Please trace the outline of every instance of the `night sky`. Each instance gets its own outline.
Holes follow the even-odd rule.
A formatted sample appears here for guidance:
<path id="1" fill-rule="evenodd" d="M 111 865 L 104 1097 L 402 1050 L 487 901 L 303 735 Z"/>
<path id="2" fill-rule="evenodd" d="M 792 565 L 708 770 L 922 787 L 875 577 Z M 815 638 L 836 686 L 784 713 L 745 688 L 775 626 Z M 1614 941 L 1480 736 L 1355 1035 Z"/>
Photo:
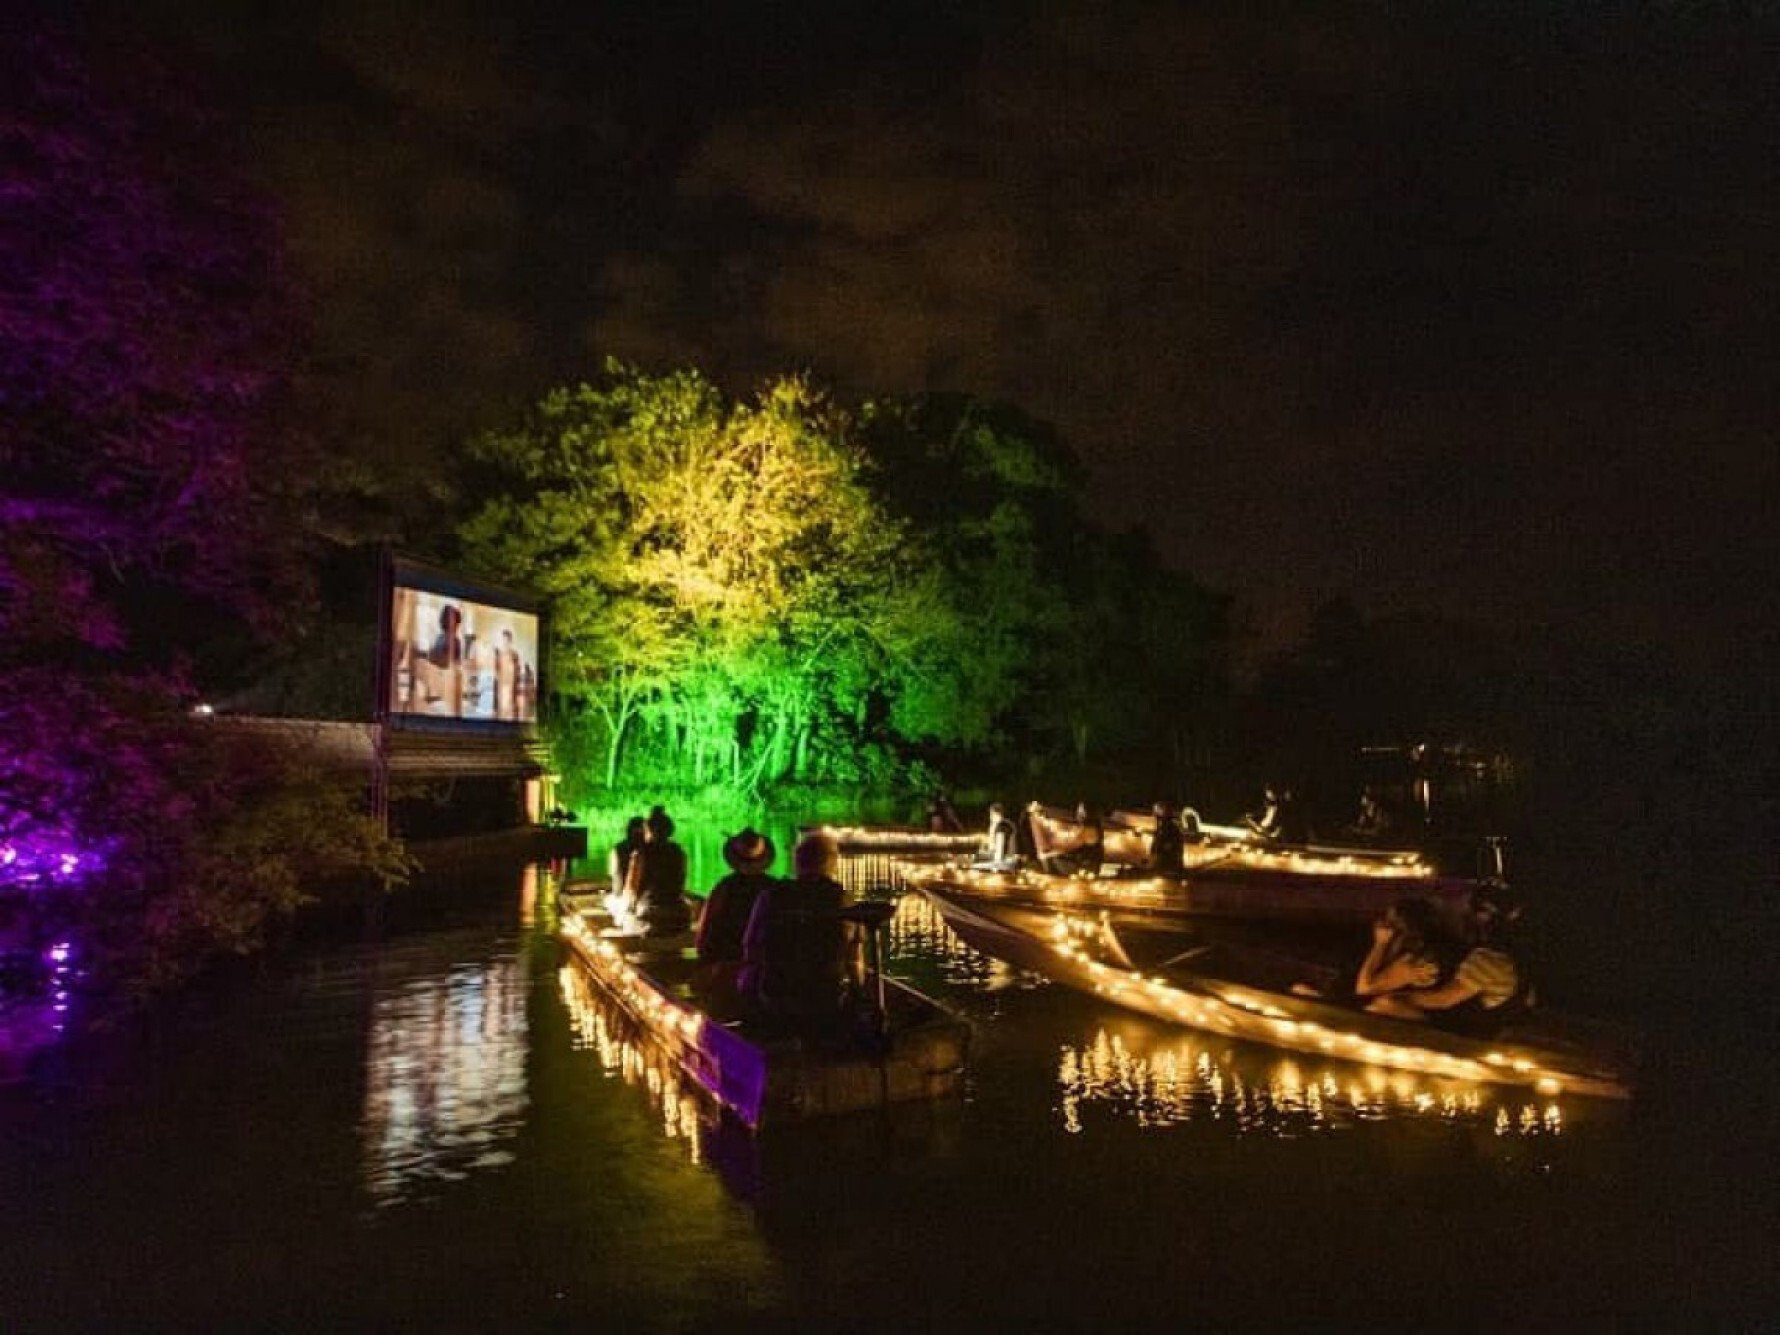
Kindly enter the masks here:
<path id="1" fill-rule="evenodd" d="M 116 5 L 112 20 L 200 52 L 252 146 L 255 169 L 288 206 L 292 242 L 318 295 L 321 366 L 379 451 L 413 457 L 617 356 L 660 370 L 694 364 L 737 391 L 776 371 L 808 369 L 848 396 L 945 388 L 1005 399 L 1054 424 L 1089 465 L 1089 512 L 1113 526 L 1144 524 L 1168 562 L 1236 595 L 1263 643 L 1281 641 L 1316 603 L 1343 594 L 1371 615 L 1412 611 L 1681 650 L 1701 664 L 1770 657 L 1775 619 L 1775 437 L 1780 259 L 1780 18 L 1731 16 L 1731 6 L 1395 5 L 885 4 L 309 3 L 255 6 L 251 28 L 226 4 Z"/>

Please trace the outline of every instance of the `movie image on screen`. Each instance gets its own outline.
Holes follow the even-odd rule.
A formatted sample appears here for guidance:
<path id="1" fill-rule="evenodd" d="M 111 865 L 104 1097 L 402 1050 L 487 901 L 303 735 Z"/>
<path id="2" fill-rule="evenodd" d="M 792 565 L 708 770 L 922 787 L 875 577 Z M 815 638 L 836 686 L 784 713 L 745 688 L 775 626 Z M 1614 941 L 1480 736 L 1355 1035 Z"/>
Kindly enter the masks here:
<path id="1" fill-rule="evenodd" d="M 535 613 L 421 586 L 398 571 L 391 594 L 391 661 L 387 706 L 390 714 L 427 718 L 522 724 L 537 721 L 539 619 Z"/>

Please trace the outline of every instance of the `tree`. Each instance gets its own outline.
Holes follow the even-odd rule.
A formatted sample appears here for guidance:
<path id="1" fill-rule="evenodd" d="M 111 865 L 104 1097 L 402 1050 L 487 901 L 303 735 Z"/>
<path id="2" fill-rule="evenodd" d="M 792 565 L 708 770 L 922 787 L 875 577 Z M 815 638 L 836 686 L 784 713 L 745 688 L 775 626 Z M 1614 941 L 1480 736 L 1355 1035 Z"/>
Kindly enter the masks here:
<path id="1" fill-rule="evenodd" d="M 819 741 L 860 740 L 880 662 L 897 644 L 888 629 L 904 559 L 898 533 L 859 482 L 860 460 L 842 415 L 804 379 L 771 380 L 750 403 L 730 403 L 696 371 L 651 376 L 613 362 L 598 383 L 552 392 L 520 429 L 487 435 L 473 446 L 493 498 L 461 530 L 469 563 L 526 582 L 549 598 L 554 640 L 555 687 L 573 715 L 596 718 L 605 740 L 604 780 L 612 785 L 626 769 L 659 784 L 756 786 L 825 776 L 839 759 Z"/>
<path id="2" fill-rule="evenodd" d="M 394 851 L 350 809 L 347 796 L 314 788 L 296 763 L 198 729 L 189 713 L 200 642 L 235 622 L 266 629 L 300 603 L 305 581 L 295 514 L 309 455 L 282 415 L 299 325 L 271 211 L 231 171 L 227 135 L 188 82 L 141 50 L 87 47 L 29 21 L 0 46 L 0 158 L 6 165 L 0 237 L 0 781 L 0 887 L 26 893 L 39 920 L 82 925 L 113 982 L 144 990 L 184 975 L 212 955 L 251 947 L 339 851 L 376 877 L 395 870 Z"/>

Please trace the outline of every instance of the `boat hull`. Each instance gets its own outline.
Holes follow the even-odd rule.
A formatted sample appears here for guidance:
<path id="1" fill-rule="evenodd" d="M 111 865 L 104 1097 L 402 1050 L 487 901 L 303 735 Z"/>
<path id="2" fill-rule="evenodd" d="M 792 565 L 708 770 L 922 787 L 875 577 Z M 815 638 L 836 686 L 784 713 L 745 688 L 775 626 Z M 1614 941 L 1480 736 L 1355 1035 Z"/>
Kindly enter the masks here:
<path id="1" fill-rule="evenodd" d="M 1017 905 L 967 896 L 932 883 L 919 886 L 953 931 L 970 946 L 1053 981 L 1161 1021 L 1290 1050 L 1469 1082 L 1530 1087 L 1544 1093 L 1623 1099 L 1631 1095 L 1630 1054 L 1584 1040 L 1560 1017 L 1548 1016 L 1485 1041 L 1442 1031 L 1428 1024 L 1391 1019 L 1202 972 L 1193 965 L 1200 952 L 1179 951 L 1174 958 L 1134 958 L 1100 915 Z"/>
<path id="2" fill-rule="evenodd" d="M 694 983 L 698 968 L 686 936 L 657 942 L 614 933 L 597 897 L 563 902 L 560 937 L 604 996 L 699 1089 L 742 1124 L 753 1129 L 861 1111 L 890 1104 L 946 1097 L 961 1090 L 970 1041 L 969 1025 L 926 996 L 895 979 L 884 978 L 885 1019 L 883 1033 L 825 1041 L 763 1032 L 701 1006 Z"/>

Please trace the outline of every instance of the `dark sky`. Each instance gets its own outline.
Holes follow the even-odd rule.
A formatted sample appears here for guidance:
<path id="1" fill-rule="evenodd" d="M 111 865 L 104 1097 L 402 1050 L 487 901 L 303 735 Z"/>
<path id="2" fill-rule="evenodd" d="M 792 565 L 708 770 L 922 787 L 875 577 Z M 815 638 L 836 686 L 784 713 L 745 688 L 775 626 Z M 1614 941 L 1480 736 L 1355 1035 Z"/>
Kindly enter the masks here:
<path id="1" fill-rule="evenodd" d="M 773 372 L 808 368 L 848 395 L 956 388 L 1008 400 L 1055 424 L 1090 466 L 1090 511 L 1112 525 L 1144 524 L 1171 563 L 1235 594 L 1269 640 L 1338 593 L 1375 615 L 1411 610 L 1679 647 L 1705 662 L 1774 638 L 1780 217 L 1780 22 L 1706 6 L 957 4 L 330 3 L 256 5 L 251 28 L 226 5 L 157 0 L 120 11 L 203 52 L 240 108 L 259 171 L 289 203 L 293 243 L 316 279 L 328 364 L 399 449 L 461 430 L 618 355 L 657 370 L 695 364 L 737 389 Z"/>

